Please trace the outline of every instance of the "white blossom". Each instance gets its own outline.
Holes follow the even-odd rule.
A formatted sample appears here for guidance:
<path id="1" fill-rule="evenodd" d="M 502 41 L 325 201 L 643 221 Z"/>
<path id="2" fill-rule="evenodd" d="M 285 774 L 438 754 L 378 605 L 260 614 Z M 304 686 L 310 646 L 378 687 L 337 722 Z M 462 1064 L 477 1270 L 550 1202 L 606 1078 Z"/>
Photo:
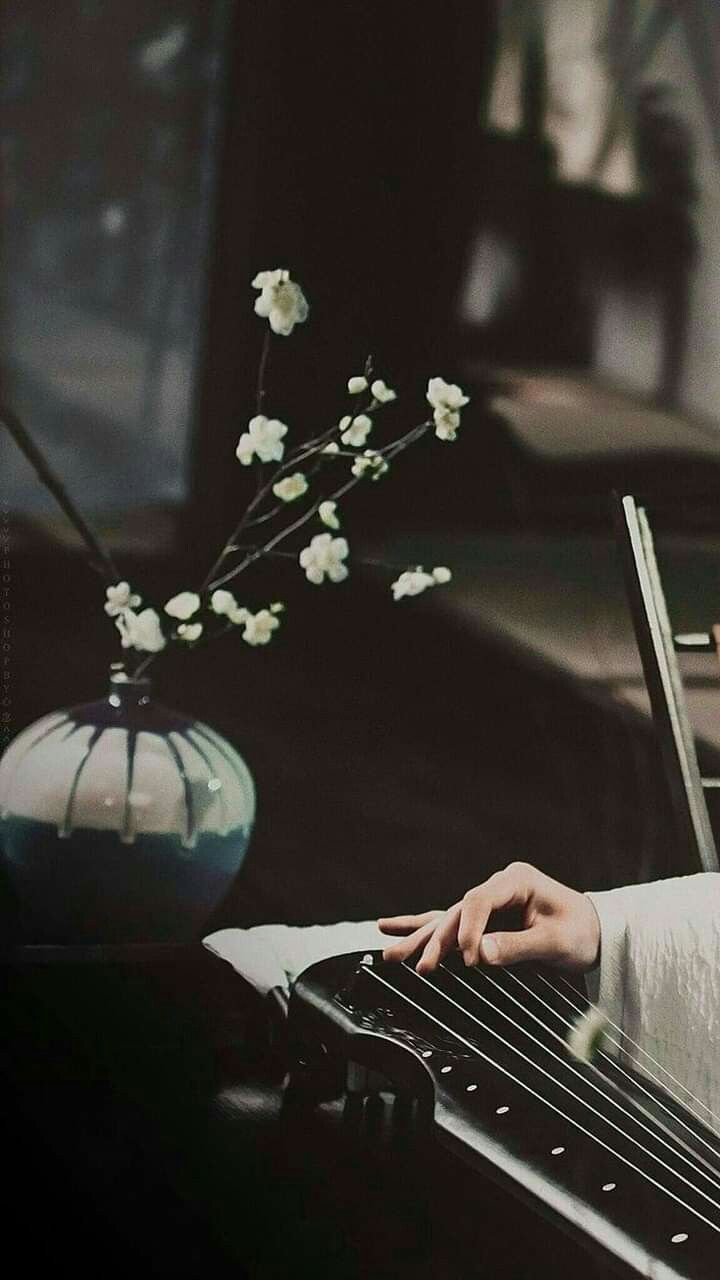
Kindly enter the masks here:
<path id="1" fill-rule="evenodd" d="M 217 589 L 212 594 L 210 603 L 213 611 L 219 616 L 225 616 L 232 625 L 244 624 L 249 615 L 249 611 L 244 606 L 239 606 L 233 593 L 223 589 Z"/>
<path id="2" fill-rule="evenodd" d="M 404 571 L 394 583 L 390 584 L 394 600 L 397 601 L 405 596 L 414 596 L 418 595 L 428 588 L 435 585 L 435 578 L 423 570 L 420 565 L 413 570 Z"/>
<path id="3" fill-rule="evenodd" d="M 435 434 L 438 439 L 451 442 L 455 440 L 460 423 L 460 412 L 446 409 L 436 409 L 433 415 L 435 426 Z"/>
<path id="4" fill-rule="evenodd" d="M 435 425 L 435 433 L 438 438 L 445 441 L 454 441 L 460 422 L 460 411 L 470 400 L 457 384 L 449 384 L 439 377 L 429 379 L 426 398 L 434 410 L 433 416 Z"/>
<path id="5" fill-rule="evenodd" d="M 184 591 L 169 599 L 164 607 L 166 613 L 170 616 L 185 622 L 197 611 L 200 606 L 200 598 L 198 594 L 190 591 Z"/>
<path id="6" fill-rule="evenodd" d="M 578 1060 L 587 1063 L 592 1062 L 601 1045 L 608 1022 L 607 1016 L 603 1009 L 595 1005 L 590 1005 L 587 1012 L 579 1017 L 569 1031 L 567 1037 L 567 1043 L 568 1049 L 572 1056 Z"/>
<path id="7" fill-rule="evenodd" d="M 129 608 L 116 618 L 116 625 L 120 631 L 122 647 L 135 649 L 147 652 L 159 652 L 166 646 L 166 640 L 162 632 L 158 614 L 152 608 L 147 608 L 138 614 Z"/>
<path id="8" fill-rule="evenodd" d="M 284 447 L 282 440 L 289 428 L 279 420 L 269 419 L 263 415 L 257 415 L 250 420 L 248 432 L 242 434 L 237 446 L 236 455 L 242 465 L 249 465 L 256 455 L 261 462 L 282 461 Z"/>
<path id="9" fill-rule="evenodd" d="M 337 503 L 332 500 L 326 500 L 321 502 L 318 510 L 319 518 L 329 529 L 336 530 L 340 529 L 340 522 L 336 513 Z"/>
<path id="10" fill-rule="evenodd" d="M 362 376 L 353 376 L 348 380 L 347 387 L 349 393 L 354 395 L 362 393 L 369 386 L 366 377 Z"/>
<path id="11" fill-rule="evenodd" d="M 235 605 L 230 608 L 227 615 L 230 622 L 234 625 L 241 625 L 245 623 L 250 615 L 250 611 L 244 606 Z"/>
<path id="12" fill-rule="evenodd" d="M 347 415 L 340 420 L 339 427 L 342 432 L 341 440 L 346 446 L 359 447 L 364 445 L 372 428 L 372 421 L 365 413 L 354 417 Z"/>
<path id="13" fill-rule="evenodd" d="M 263 609 L 255 614 L 247 613 L 243 635 L 243 640 L 254 646 L 267 644 L 270 640 L 273 632 L 279 625 L 279 620 L 270 609 Z"/>
<path id="14" fill-rule="evenodd" d="M 305 475 L 301 472 L 297 472 L 285 477 L 273 485 L 273 493 L 284 502 L 291 502 L 304 495 L 308 489 L 308 483 Z"/>
<path id="15" fill-rule="evenodd" d="M 331 582 L 338 583 L 347 578 L 349 570 L 343 563 L 349 552 L 348 544 L 345 538 L 333 538 L 330 533 L 314 535 L 309 545 L 302 550 L 299 557 L 300 566 L 304 569 L 308 580 L 315 585 L 322 584 L 326 575 Z"/>
<path id="16" fill-rule="evenodd" d="M 295 325 L 305 321 L 309 312 L 309 306 L 299 285 L 292 281 L 286 269 L 259 272 L 252 282 L 253 287 L 261 291 L 255 302 L 254 309 L 257 315 L 268 320 L 272 331 L 278 335 L 289 336 Z"/>
<path id="17" fill-rule="evenodd" d="M 276 615 L 285 612 L 285 604 L 279 601 L 271 603 L 269 607 L 271 613 Z"/>
<path id="18" fill-rule="evenodd" d="M 387 386 L 383 380 L 377 379 L 371 384 L 371 393 L 375 400 L 381 403 L 386 403 L 396 399 L 396 392 Z"/>
<path id="19" fill-rule="evenodd" d="M 203 623 L 181 623 L 177 629 L 178 636 L 185 642 L 191 643 L 199 639 L 203 631 Z"/>
<path id="20" fill-rule="evenodd" d="M 365 450 L 362 456 L 355 459 L 351 469 L 353 475 L 360 478 L 368 474 L 372 480 L 377 480 L 388 471 L 389 465 L 379 452 L 373 450 Z"/>
<path id="21" fill-rule="evenodd" d="M 128 608 L 133 609 L 141 603 L 140 595 L 133 593 L 127 581 L 123 581 L 108 587 L 106 593 L 107 598 L 104 607 L 106 613 L 111 617 L 116 617 Z"/>
<path id="22" fill-rule="evenodd" d="M 331 441 L 322 449 L 322 453 L 326 455 L 337 455 L 339 452 L 339 444 L 335 441 Z"/>
<path id="23" fill-rule="evenodd" d="M 236 599 L 232 593 L 223 589 L 218 589 L 213 592 L 210 602 L 211 608 L 218 616 L 228 615 L 232 609 L 237 607 Z"/>
<path id="24" fill-rule="evenodd" d="M 451 571 L 446 566 L 437 566 L 429 573 L 424 570 L 422 566 L 416 566 L 415 569 L 405 571 L 390 585 L 395 602 L 405 596 L 416 596 L 431 587 L 448 583 L 452 577 Z"/>
<path id="25" fill-rule="evenodd" d="M 460 387 L 455 384 L 448 384 L 440 376 L 428 380 L 427 400 L 434 409 L 443 409 L 459 410 L 469 402 L 469 398 L 464 394 Z"/>

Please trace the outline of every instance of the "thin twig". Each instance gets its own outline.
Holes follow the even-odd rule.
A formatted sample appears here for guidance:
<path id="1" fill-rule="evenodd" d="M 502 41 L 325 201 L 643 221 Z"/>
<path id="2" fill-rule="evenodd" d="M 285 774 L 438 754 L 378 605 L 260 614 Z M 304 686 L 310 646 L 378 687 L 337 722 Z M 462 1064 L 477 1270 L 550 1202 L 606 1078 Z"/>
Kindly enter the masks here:
<path id="1" fill-rule="evenodd" d="M 365 475 L 355 476 L 325 498 L 319 498 L 296 520 L 273 536 L 263 547 L 249 554 L 237 565 L 222 576 L 203 585 L 210 590 L 215 590 L 225 585 L 239 575 L 251 564 L 270 552 L 288 536 L 302 527 L 316 514 L 322 502 L 329 500 L 336 501 L 350 491 L 362 480 L 366 480 Z M 425 434 L 430 424 L 426 422 L 414 428 L 388 448 L 395 451 L 387 455 L 391 458 Z"/>
<path id="2" fill-rule="evenodd" d="M 365 566 L 384 568 L 395 572 L 407 570 L 407 561 L 401 562 L 393 562 L 381 559 L 362 556 L 354 558 L 354 563 Z M 271 558 L 280 558 L 297 561 L 298 557 L 297 551 L 273 550 L 262 553 Z M 237 549 L 249 553 L 258 551 L 262 552 L 260 547 L 249 545 Z"/>
<path id="3" fill-rule="evenodd" d="M 321 435 L 299 446 L 295 453 L 291 453 L 279 464 L 265 484 L 258 489 L 226 543 L 209 570 L 199 588 L 200 594 L 214 585 L 213 579 L 245 530 L 265 520 L 265 516 L 252 521 L 251 517 L 272 490 L 273 486 L 281 476 L 307 459 L 322 452 L 324 446 L 342 429 L 336 424 Z M 397 440 L 377 450 L 379 454 L 392 458 L 409 444 L 420 438 L 430 424 L 429 421 L 413 428 Z M 352 421 L 363 413 L 369 413 L 383 406 L 373 398 L 369 405 L 351 416 Z M 353 452 L 341 451 L 342 456 L 358 456 Z"/>
<path id="4" fill-rule="evenodd" d="M 267 523 L 278 515 L 283 510 L 287 507 L 287 501 L 278 501 L 270 510 L 263 514 L 245 522 L 245 529 L 256 528 L 260 525 Z M 317 457 L 315 462 L 308 470 L 306 474 L 306 480 L 312 479 L 317 473 L 322 463 L 322 457 Z M 354 456 L 349 450 L 345 456 Z"/>
<path id="5" fill-rule="evenodd" d="M 132 673 L 130 677 L 131 680 L 136 680 L 140 678 L 151 664 L 157 657 L 158 653 L 153 653 L 143 660 Z"/>
<path id="6" fill-rule="evenodd" d="M 259 416 L 262 412 L 266 395 L 265 379 L 271 344 L 271 332 L 269 328 L 265 332 L 258 370 L 256 389 L 256 402 L 255 413 Z M 256 477 L 256 495 L 260 492 L 263 482 L 263 464 L 260 461 L 255 469 Z"/>
<path id="7" fill-rule="evenodd" d="M 265 334 L 261 355 L 258 371 L 257 387 L 256 394 L 256 416 L 261 414 L 266 393 L 265 384 L 265 377 L 269 356 L 271 341 L 271 332 L 268 327 Z"/>
<path id="8" fill-rule="evenodd" d="M 90 564 L 110 586 L 119 582 L 120 575 L 110 555 L 103 547 L 36 443 L 18 416 L 5 405 L 0 405 L 0 419 L 34 470 L 42 484 L 55 500 L 67 518 L 78 533 L 88 551 Z"/>
<path id="9" fill-rule="evenodd" d="M 314 447 L 289 457 L 276 468 L 265 484 L 260 487 L 246 508 L 242 516 L 197 590 L 201 594 L 212 585 L 212 580 L 246 528 L 253 523 L 250 518 L 272 490 L 273 486 L 283 474 L 295 466 L 307 456 L 311 456 L 318 450 Z M 328 438 L 340 428 L 333 426 L 323 439 Z"/>
<path id="10" fill-rule="evenodd" d="M 266 483 L 262 483 L 263 466 L 258 467 L 256 493 L 200 585 L 199 592 L 205 591 L 246 528 L 267 520 L 265 516 L 251 520 L 253 513 L 269 494 L 281 476 L 318 452 L 341 431 L 339 423 L 332 426 L 318 436 L 301 444 L 295 452 L 289 452 L 285 459 L 274 471 Z M 265 337 L 258 374 L 256 407 L 259 414 L 265 395 L 265 374 L 270 344 L 270 332 Z M 367 407 L 351 415 L 352 421 L 361 413 L 370 413 L 381 407 L 381 403 L 372 397 Z M 366 366 L 366 376 L 371 376 L 371 357 L 367 357 Z"/>

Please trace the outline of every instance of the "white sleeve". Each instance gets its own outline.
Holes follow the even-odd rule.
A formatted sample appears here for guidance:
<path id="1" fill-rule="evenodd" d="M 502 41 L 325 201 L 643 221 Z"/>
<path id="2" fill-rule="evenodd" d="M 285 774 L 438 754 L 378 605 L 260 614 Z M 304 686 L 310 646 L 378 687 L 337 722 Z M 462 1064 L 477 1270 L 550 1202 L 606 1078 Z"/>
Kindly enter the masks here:
<path id="1" fill-rule="evenodd" d="M 589 980 L 591 997 L 602 1006 L 617 1028 L 609 1031 L 621 1044 L 624 1057 L 696 1109 L 717 1129 L 720 1123 L 708 1115 L 720 1116 L 720 873 L 703 873 L 587 895 L 596 908 L 601 928 L 600 966 Z M 691 1104 L 687 1090 L 704 1105 Z"/>
<path id="2" fill-rule="evenodd" d="M 203 945 L 220 958 L 226 961 L 263 996 L 273 989 L 288 996 L 293 983 L 304 969 L 325 958 L 360 951 L 383 949 L 391 941 L 380 932 L 374 920 L 302 927 L 278 924 L 257 926 L 248 929 L 226 928 L 203 938 Z"/>

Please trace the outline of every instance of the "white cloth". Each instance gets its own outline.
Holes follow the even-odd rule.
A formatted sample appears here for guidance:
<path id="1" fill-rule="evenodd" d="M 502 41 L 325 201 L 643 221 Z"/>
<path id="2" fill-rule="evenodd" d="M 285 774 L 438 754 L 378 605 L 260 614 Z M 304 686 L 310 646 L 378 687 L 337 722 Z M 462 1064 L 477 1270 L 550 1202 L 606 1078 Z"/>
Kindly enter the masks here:
<path id="1" fill-rule="evenodd" d="M 656 1079 L 704 1118 L 707 1124 L 720 1132 L 720 873 L 700 874 L 588 894 L 598 914 L 601 927 L 601 956 L 599 970 L 588 976 L 591 996 L 624 1034 L 608 1029 L 622 1045 L 624 1060 Z M 704 1106 L 696 1106 L 674 1082 L 681 1082 Z"/>
<path id="2" fill-rule="evenodd" d="M 382 949 L 388 942 L 387 937 L 380 933 L 374 920 L 303 927 L 280 925 L 266 925 L 245 929 L 231 928 L 218 931 L 203 939 L 203 945 L 220 958 L 226 961 L 263 996 L 274 990 L 289 996 L 291 985 L 303 970 L 325 958 L 353 952 Z"/>

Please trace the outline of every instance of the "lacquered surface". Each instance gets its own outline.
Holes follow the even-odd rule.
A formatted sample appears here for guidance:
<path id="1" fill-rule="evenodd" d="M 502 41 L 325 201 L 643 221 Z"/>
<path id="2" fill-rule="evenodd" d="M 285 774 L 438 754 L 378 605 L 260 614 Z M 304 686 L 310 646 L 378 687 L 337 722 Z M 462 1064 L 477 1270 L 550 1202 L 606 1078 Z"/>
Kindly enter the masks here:
<path id="1" fill-rule="evenodd" d="M 582 1241 L 593 1256 L 610 1260 L 628 1275 L 705 1280 L 717 1275 L 720 1257 L 720 1146 L 715 1138 L 659 1090 L 636 1094 L 636 1082 L 603 1063 L 603 1070 L 571 1060 L 563 1044 L 568 1022 L 584 1002 L 557 978 L 549 988 L 545 976 L 521 971 L 468 971 L 452 962 L 427 981 L 407 966 L 384 965 L 376 955 L 358 966 L 358 957 L 322 962 L 300 978 L 290 1007 L 296 1036 L 320 1039 L 329 1051 L 366 1064 L 416 1093 L 429 1107 L 437 1136 L 462 1159 L 473 1164 Z M 662 1113 L 655 1111 L 658 1097 L 667 1104 Z"/>

